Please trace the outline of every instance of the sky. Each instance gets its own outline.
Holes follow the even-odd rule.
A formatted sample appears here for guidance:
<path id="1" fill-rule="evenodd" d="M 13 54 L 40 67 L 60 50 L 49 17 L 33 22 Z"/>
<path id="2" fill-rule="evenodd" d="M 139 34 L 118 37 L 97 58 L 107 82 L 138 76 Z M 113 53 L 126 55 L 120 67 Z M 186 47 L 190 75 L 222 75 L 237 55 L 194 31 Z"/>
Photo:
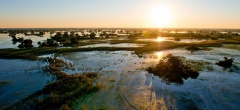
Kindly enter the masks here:
<path id="1" fill-rule="evenodd" d="M 0 0 L 0 28 L 240 28 L 240 0 Z"/>

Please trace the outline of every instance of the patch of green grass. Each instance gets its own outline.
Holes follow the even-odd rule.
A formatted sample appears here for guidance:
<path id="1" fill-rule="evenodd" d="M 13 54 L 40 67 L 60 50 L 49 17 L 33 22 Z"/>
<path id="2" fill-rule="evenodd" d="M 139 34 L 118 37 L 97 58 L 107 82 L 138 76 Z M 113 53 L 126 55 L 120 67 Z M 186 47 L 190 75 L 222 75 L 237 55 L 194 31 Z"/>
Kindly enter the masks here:
<path id="1" fill-rule="evenodd" d="M 196 71 L 200 71 L 204 69 L 204 68 L 208 68 L 206 69 L 211 70 L 212 69 L 210 65 L 209 67 L 210 63 L 209 62 L 199 61 L 194 61 L 190 60 L 192 61 L 189 60 L 185 62 L 187 63 L 186 64 L 190 67 Z"/>
<path id="2" fill-rule="evenodd" d="M 236 50 L 240 50 L 240 45 L 236 44 L 228 44 L 223 46 L 225 47 L 223 48 L 235 49 Z"/>

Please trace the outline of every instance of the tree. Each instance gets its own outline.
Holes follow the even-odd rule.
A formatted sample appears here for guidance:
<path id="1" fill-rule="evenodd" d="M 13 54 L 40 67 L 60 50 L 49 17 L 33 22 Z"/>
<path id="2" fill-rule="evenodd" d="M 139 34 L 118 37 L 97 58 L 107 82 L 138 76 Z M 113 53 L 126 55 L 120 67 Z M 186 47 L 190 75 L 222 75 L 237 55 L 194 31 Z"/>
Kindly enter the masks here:
<path id="1" fill-rule="evenodd" d="M 91 39 L 95 38 L 96 34 L 93 32 L 89 35 Z"/>
<path id="2" fill-rule="evenodd" d="M 79 44 L 79 43 L 75 37 L 71 37 L 71 44 Z"/>
<path id="3" fill-rule="evenodd" d="M 158 64 L 150 67 L 146 70 L 151 73 L 159 77 L 168 84 L 173 83 L 171 82 L 178 84 L 183 84 L 183 79 L 188 79 L 189 77 L 193 79 L 195 79 L 198 77 L 199 73 L 196 71 L 195 71 L 184 62 L 184 57 L 174 56 L 172 54 L 168 54 L 167 56 L 160 60 Z"/>

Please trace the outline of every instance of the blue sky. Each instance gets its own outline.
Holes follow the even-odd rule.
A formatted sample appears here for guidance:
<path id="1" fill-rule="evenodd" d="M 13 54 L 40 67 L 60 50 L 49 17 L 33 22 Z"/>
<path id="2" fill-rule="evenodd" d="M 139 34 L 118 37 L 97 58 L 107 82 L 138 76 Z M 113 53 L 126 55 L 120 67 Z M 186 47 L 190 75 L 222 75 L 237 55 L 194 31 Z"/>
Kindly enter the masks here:
<path id="1" fill-rule="evenodd" d="M 148 16 L 151 11 L 151 7 L 162 6 L 166 6 L 171 12 L 172 18 L 173 20 L 168 23 L 163 27 L 172 28 L 240 28 L 240 0 L 0 0 L 0 28 L 7 28 L 16 27 L 20 28 L 33 27 L 124 27 L 128 28 L 143 27 L 141 28 L 150 27 L 154 27 L 154 25 L 149 21 Z"/>

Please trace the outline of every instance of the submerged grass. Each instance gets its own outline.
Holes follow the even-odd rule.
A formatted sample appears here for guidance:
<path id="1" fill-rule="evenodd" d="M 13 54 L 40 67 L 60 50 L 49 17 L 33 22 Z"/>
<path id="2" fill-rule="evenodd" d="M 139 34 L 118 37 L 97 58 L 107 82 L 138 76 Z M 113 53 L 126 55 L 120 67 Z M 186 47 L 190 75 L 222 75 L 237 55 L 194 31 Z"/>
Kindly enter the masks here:
<path id="1" fill-rule="evenodd" d="M 197 71 L 203 71 L 201 70 L 206 69 L 210 71 L 213 70 L 212 66 L 210 64 L 212 63 L 201 61 L 188 60 L 187 62 L 186 60 L 186 64 L 194 70 Z"/>
<path id="2" fill-rule="evenodd" d="M 225 47 L 223 48 L 227 48 L 236 50 L 240 50 L 240 45 L 236 44 L 228 44 L 223 46 Z"/>

